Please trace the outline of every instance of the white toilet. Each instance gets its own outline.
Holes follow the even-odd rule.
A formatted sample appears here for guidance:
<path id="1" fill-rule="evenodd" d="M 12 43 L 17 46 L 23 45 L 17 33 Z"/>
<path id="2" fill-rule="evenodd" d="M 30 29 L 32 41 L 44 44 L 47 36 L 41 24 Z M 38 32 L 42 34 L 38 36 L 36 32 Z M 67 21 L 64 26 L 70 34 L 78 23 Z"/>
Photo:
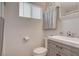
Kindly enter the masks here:
<path id="1" fill-rule="evenodd" d="M 45 47 L 39 47 L 34 49 L 33 52 L 33 56 L 46 56 L 47 52 L 47 39 L 43 39 L 45 40 Z"/>

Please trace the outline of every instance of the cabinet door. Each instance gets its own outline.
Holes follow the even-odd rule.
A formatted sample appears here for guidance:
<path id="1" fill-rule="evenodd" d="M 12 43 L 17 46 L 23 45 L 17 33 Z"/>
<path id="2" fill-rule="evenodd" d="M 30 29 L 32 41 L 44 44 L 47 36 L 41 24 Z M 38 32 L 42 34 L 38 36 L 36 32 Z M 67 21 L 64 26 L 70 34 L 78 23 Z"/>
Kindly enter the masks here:
<path id="1" fill-rule="evenodd" d="M 56 56 L 57 55 L 59 50 L 58 49 L 55 44 L 55 43 L 50 40 L 48 40 L 48 56 Z"/>
<path id="2" fill-rule="evenodd" d="M 62 56 L 76 56 L 78 55 L 70 50 L 63 48 L 60 53 Z"/>
<path id="3" fill-rule="evenodd" d="M 58 50 L 58 48 L 57 50 L 54 46 L 54 48 L 49 48 L 48 51 L 48 56 L 55 56 L 59 53 Z"/>
<path id="4" fill-rule="evenodd" d="M 32 5 L 32 18 L 38 19 L 42 19 L 42 8 L 38 7 L 34 5 Z"/>

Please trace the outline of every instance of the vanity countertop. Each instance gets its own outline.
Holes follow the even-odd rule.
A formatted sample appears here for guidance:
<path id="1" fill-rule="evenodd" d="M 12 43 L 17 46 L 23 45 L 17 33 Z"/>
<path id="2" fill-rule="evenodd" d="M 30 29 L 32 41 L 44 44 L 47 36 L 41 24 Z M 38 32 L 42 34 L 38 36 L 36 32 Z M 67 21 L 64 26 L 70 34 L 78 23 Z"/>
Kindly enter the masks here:
<path id="1" fill-rule="evenodd" d="M 49 36 L 48 39 L 51 40 L 62 43 L 68 45 L 78 48 L 79 48 L 79 38 L 75 38 L 64 36 Z"/>

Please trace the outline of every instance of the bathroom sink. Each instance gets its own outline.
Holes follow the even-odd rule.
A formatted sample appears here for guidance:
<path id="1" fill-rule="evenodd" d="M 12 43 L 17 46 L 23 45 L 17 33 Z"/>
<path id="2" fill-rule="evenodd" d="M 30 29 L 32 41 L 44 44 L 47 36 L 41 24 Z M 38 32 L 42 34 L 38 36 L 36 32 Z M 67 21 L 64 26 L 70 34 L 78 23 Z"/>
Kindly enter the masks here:
<path id="1" fill-rule="evenodd" d="M 48 39 L 58 42 L 68 45 L 78 48 L 79 48 L 79 38 L 75 38 L 64 36 L 49 36 Z"/>

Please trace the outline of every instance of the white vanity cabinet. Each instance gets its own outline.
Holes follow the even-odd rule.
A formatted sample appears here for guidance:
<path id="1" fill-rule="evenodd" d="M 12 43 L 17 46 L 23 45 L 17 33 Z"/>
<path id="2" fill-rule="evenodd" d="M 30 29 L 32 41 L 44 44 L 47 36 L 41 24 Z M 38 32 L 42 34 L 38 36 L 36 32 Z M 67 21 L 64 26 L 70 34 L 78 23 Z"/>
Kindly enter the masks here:
<path id="1" fill-rule="evenodd" d="M 46 55 L 51 56 L 78 56 L 79 54 L 79 49 L 77 48 L 76 48 L 62 44 L 63 43 L 56 42 L 52 40 L 48 39 L 48 54 Z"/>

